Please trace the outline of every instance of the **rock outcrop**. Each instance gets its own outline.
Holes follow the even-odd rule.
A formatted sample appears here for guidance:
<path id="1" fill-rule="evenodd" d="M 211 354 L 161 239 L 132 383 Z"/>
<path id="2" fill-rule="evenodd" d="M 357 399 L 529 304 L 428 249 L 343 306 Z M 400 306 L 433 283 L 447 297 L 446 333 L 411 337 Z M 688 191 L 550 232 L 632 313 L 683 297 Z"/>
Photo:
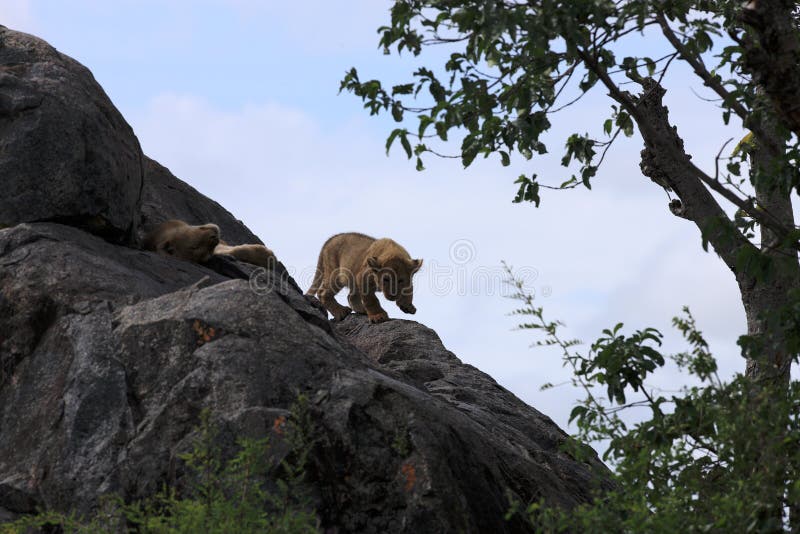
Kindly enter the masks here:
<path id="1" fill-rule="evenodd" d="M 132 130 L 87 69 L 38 38 L 0 26 L 0 177 L 3 187 L 0 205 L 0 227 L 26 222 L 53 221 L 79 226 L 109 238 L 121 241 L 128 240 L 134 225 L 143 180 L 142 153 L 139 143 Z"/>
<path id="2" fill-rule="evenodd" d="M 508 491 L 522 500 L 541 498 L 567 507 L 585 501 L 602 466 L 598 461 L 579 463 L 558 449 L 567 437 L 552 421 L 446 350 L 432 330 L 411 321 L 397 320 L 374 326 L 354 315 L 332 327 L 323 312 L 292 285 L 267 273 L 255 288 L 248 280 L 228 279 L 204 267 L 105 242 L 76 228 L 50 223 L 21 224 L 0 231 L 0 353 L 3 371 L 0 389 L 0 507 L 15 513 L 33 512 L 39 505 L 89 513 L 99 495 L 113 491 L 132 499 L 152 494 L 165 481 L 174 482 L 176 457 L 183 451 L 204 407 L 211 408 L 216 421 L 233 434 L 266 433 L 276 417 L 284 415 L 300 391 L 311 397 L 320 440 L 313 452 L 309 480 L 325 523 L 348 532 L 498 532 L 520 528 L 503 521 Z M 402 454 L 392 446 L 401 431 L 408 440 L 408 451 Z M 402 466 L 414 465 L 415 481 L 409 488 Z"/>
<path id="3" fill-rule="evenodd" d="M 524 502 L 541 499 L 567 508 L 589 500 L 592 489 L 608 484 L 608 471 L 595 456 L 579 462 L 560 448 L 568 438 L 551 420 L 445 349 L 433 330 L 412 321 L 394 320 L 374 326 L 356 314 L 332 324 L 314 298 L 306 297 L 280 265 L 267 273 L 222 257 L 202 266 L 139 250 L 119 236 L 157 222 L 159 217 L 218 223 L 230 241 L 257 241 L 249 230 L 224 209 L 146 158 L 142 193 L 121 194 L 135 172 L 135 137 L 109 144 L 124 129 L 115 109 L 105 108 L 109 139 L 89 148 L 92 157 L 70 171 L 42 166 L 34 178 L 31 150 L 0 150 L 0 176 L 19 190 L 26 184 L 50 184 L 49 211 L 28 217 L 19 195 L 0 197 L 0 209 L 6 228 L 0 229 L 0 521 L 45 508 L 90 514 L 102 494 L 115 493 L 129 500 L 150 496 L 166 482 L 180 487 L 184 476 L 179 455 L 189 449 L 203 410 L 208 409 L 226 437 L 267 435 L 301 392 L 309 398 L 316 437 L 308 459 L 305 483 L 324 527 L 334 532 L 522 532 L 524 524 L 503 519 L 511 496 Z M 61 110 L 44 106 L 50 99 L 86 97 L 85 87 L 96 87 L 87 70 L 31 36 L 0 30 L 0 142 L 0 148 L 20 143 L 47 143 L 59 155 L 85 150 L 91 138 L 25 133 L 59 123 Z M 84 205 L 72 192 L 82 175 L 96 198 Z M 78 124 L 85 124 L 100 105 L 73 108 Z M 61 85 L 46 75 L 55 64 L 69 66 Z M 90 164 L 101 160 L 110 173 L 98 181 Z M 115 232 L 100 231 L 85 221 L 97 215 Z M 9 85 L 8 76 L 48 83 Z M 24 116 L 38 113 L 34 128 Z"/>

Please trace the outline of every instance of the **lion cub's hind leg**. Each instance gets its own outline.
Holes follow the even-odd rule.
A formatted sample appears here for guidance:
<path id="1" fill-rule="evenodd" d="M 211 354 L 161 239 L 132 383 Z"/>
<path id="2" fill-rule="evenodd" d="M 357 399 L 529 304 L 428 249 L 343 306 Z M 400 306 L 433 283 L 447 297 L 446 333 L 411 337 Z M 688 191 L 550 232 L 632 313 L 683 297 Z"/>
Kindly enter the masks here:
<path id="1" fill-rule="evenodd" d="M 324 281 L 318 292 L 319 299 L 323 305 L 333 316 L 335 320 L 340 321 L 352 312 L 351 308 L 339 304 L 334 297 L 343 287 L 334 275 L 328 278 L 330 279 Z"/>

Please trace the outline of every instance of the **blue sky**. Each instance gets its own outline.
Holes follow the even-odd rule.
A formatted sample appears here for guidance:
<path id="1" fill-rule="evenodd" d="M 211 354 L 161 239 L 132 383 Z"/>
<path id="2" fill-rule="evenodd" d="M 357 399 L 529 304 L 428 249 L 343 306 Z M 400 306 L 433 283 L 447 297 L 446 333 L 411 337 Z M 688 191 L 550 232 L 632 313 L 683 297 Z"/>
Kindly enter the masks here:
<path id="1" fill-rule="evenodd" d="M 545 195 L 541 208 L 512 204 L 515 177 L 522 172 L 551 176 L 556 184 L 567 173 L 558 166 L 560 139 L 552 137 L 553 157 L 501 167 L 495 160 L 482 161 L 465 171 L 457 161 L 427 160 L 427 170 L 419 174 L 399 150 L 386 157 L 383 147 L 391 122 L 369 117 L 355 97 L 337 92 L 343 73 L 353 65 L 366 77 L 400 80 L 416 60 L 383 55 L 377 47 L 376 28 L 387 21 L 389 2 L 376 0 L 282 2 L 246 0 L 187 1 L 5 0 L 0 4 L 0 24 L 38 35 L 89 68 L 137 133 L 145 152 L 243 220 L 294 272 L 301 286 L 308 287 L 320 245 L 333 233 L 355 231 L 394 238 L 426 263 L 415 284 L 416 319 L 436 330 L 448 348 L 495 379 L 564 427 L 578 394 L 567 386 L 539 392 L 541 383 L 561 383 L 569 378 L 556 352 L 529 348 L 531 334 L 512 331 L 516 320 L 507 314 L 516 304 L 502 297 L 501 259 L 522 270 L 548 315 L 569 325 L 565 335 L 591 342 L 602 329 L 623 321 L 630 328 L 657 327 L 667 334 L 667 351 L 684 347 L 668 325 L 684 304 L 690 306 L 728 374 L 744 368 L 734 342 L 746 325 L 733 276 L 713 253 L 703 253 L 695 226 L 668 213 L 666 193 L 639 174 L 640 139 L 624 140 L 612 150 L 590 191 L 582 189 Z M 727 138 L 742 135 L 736 125 L 723 129 L 718 110 L 694 94 L 707 95 L 701 84 L 679 68 L 669 81 L 667 102 L 688 148 L 702 168 L 713 170 L 714 156 Z M 610 102 L 599 90 L 553 119 L 559 135 L 591 129 L 597 132 Z M 684 380 L 669 370 L 655 386 L 676 390 Z M 392 303 L 384 305 L 392 318 L 404 316 Z"/>

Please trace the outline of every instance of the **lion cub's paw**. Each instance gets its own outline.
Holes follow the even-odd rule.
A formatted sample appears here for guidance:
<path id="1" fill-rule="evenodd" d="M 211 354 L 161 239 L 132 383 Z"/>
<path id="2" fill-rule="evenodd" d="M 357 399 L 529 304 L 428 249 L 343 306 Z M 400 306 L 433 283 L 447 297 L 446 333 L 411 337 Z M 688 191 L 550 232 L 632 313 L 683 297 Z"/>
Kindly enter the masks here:
<path id="1" fill-rule="evenodd" d="M 384 311 L 376 314 L 368 314 L 369 322 L 375 324 L 387 321 L 389 318 L 387 312 Z"/>
<path id="2" fill-rule="evenodd" d="M 340 321 L 347 317 L 352 311 L 351 308 L 347 307 L 342 307 L 342 309 L 335 313 L 333 313 L 335 321 Z"/>
<path id="3" fill-rule="evenodd" d="M 402 304 L 398 303 L 398 307 L 405 313 L 410 314 L 415 314 L 417 310 L 413 304 Z"/>

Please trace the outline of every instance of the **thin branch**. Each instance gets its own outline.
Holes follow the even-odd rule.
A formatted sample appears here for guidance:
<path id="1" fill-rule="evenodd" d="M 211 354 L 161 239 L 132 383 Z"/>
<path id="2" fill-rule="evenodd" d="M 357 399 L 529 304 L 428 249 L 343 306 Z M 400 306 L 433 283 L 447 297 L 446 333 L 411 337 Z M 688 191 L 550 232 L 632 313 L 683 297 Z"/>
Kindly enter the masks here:
<path id="1" fill-rule="evenodd" d="M 652 62 L 653 64 L 657 64 L 666 59 L 670 57 L 670 61 L 679 53 L 673 52 L 662 57 Z M 620 73 L 624 73 L 628 70 L 624 68 L 621 68 L 616 70 L 608 71 L 608 74 L 611 75 Z M 645 62 L 639 63 L 633 66 L 635 67 L 643 67 L 648 65 L 650 63 Z"/>
<path id="2" fill-rule="evenodd" d="M 755 123 L 751 124 L 748 120 L 750 113 L 722 84 L 719 78 L 711 74 L 700 57 L 689 52 L 685 45 L 678 38 L 674 31 L 670 26 L 663 13 L 659 11 L 655 14 L 664 35 L 681 56 L 693 69 L 696 74 L 703 80 L 705 84 L 720 96 L 725 104 L 742 120 L 744 125 L 752 131 L 774 154 L 777 150 L 773 138 L 764 131 L 760 124 Z"/>
<path id="3" fill-rule="evenodd" d="M 665 66 L 664 67 L 657 81 L 657 84 L 660 85 L 664 78 L 666 74 L 667 70 L 673 61 L 677 58 L 679 54 L 676 51 L 676 53 L 672 55 Z"/>
<path id="4" fill-rule="evenodd" d="M 584 97 L 588 92 L 581 92 L 578 96 L 564 104 L 555 109 L 548 108 L 543 111 L 549 114 L 553 114 L 558 112 L 576 103 Z"/>
<path id="5" fill-rule="evenodd" d="M 618 127 L 610 140 L 606 145 L 597 164 L 598 169 L 603 161 L 607 153 L 611 146 L 622 130 L 622 127 Z"/>
<path id="6" fill-rule="evenodd" d="M 435 45 L 450 44 L 457 43 L 469 40 L 471 34 L 468 34 L 464 37 L 454 38 L 450 38 L 442 37 L 435 33 L 433 36 L 427 39 L 422 39 L 420 42 L 421 44 L 426 46 L 431 45 Z"/>
<path id="7" fill-rule="evenodd" d="M 716 103 L 722 101 L 722 97 L 714 98 L 707 98 L 702 96 L 691 87 L 689 87 L 690 91 L 699 99 L 708 102 L 712 103 Z"/>
<path id="8" fill-rule="evenodd" d="M 722 146 L 718 152 L 715 158 L 715 174 L 714 179 L 719 182 L 719 162 L 722 153 L 725 148 L 729 143 L 733 141 L 733 138 L 729 138 Z"/>
<path id="9" fill-rule="evenodd" d="M 441 158 L 452 159 L 459 159 L 463 156 L 459 155 L 452 155 L 442 154 L 436 151 L 426 147 L 425 152 L 428 152 L 436 156 Z"/>
<path id="10" fill-rule="evenodd" d="M 692 177 L 697 179 L 737 207 L 741 209 L 758 222 L 783 236 L 787 235 L 789 231 L 780 222 L 768 217 L 762 212 L 756 209 L 752 201 L 742 199 L 726 188 L 719 182 L 708 176 L 688 159 L 686 154 L 668 144 L 662 148 L 668 151 L 668 155 L 675 161 L 684 160 L 684 164 Z M 586 65 L 593 70 L 609 91 L 610 96 L 625 108 L 636 121 L 646 141 L 657 139 L 658 135 L 640 109 L 638 104 L 629 93 L 624 93 L 600 66 L 595 58 L 587 51 L 581 48 L 577 48 L 577 52 Z M 720 207 L 716 205 L 714 209 L 719 217 L 729 220 Z M 655 88 L 660 87 L 653 79 Z M 648 93 L 638 100 L 644 99 Z"/>
<path id="11" fill-rule="evenodd" d="M 576 70 L 578 63 L 573 63 L 566 71 L 558 76 L 554 81 L 554 83 L 558 83 L 563 78 L 563 82 L 561 86 L 554 95 L 553 99 L 553 103 L 547 108 L 543 111 L 550 113 L 552 107 L 568 84 Z M 562 109 L 566 106 L 562 106 L 558 109 Z"/>
<path id="12" fill-rule="evenodd" d="M 537 181 L 540 188 L 544 188 L 550 190 L 554 190 L 559 191 L 571 189 L 575 188 L 579 185 L 581 185 L 581 182 L 577 182 L 563 186 L 554 186 L 543 184 Z"/>
<path id="13" fill-rule="evenodd" d="M 788 234 L 789 230 L 783 227 L 781 222 L 769 216 L 762 210 L 758 210 L 755 206 L 752 198 L 743 199 L 739 198 L 736 194 L 728 189 L 719 181 L 707 175 L 692 163 L 689 164 L 693 175 L 713 190 L 754 219 L 763 226 L 771 229 L 780 235 L 784 237 Z"/>
<path id="14" fill-rule="evenodd" d="M 696 74 L 703 80 L 706 85 L 719 95 L 744 122 L 751 113 L 727 91 L 722 84 L 719 78 L 712 76 L 699 56 L 690 53 L 684 44 L 680 41 L 664 16 L 663 12 L 659 11 L 656 14 L 656 18 L 662 30 L 662 32 L 673 47 L 679 52 L 681 56 L 693 69 Z"/>
<path id="15" fill-rule="evenodd" d="M 632 25 L 629 29 L 622 31 L 604 35 L 600 41 L 596 45 L 596 47 L 602 47 L 610 43 L 617 42 L 622 37 L 635 32 L 643 32 L 646 27 L 656 24 L 657 22 L 651 19 L 651 20 L 644 22 L 640 25 Z"/>

